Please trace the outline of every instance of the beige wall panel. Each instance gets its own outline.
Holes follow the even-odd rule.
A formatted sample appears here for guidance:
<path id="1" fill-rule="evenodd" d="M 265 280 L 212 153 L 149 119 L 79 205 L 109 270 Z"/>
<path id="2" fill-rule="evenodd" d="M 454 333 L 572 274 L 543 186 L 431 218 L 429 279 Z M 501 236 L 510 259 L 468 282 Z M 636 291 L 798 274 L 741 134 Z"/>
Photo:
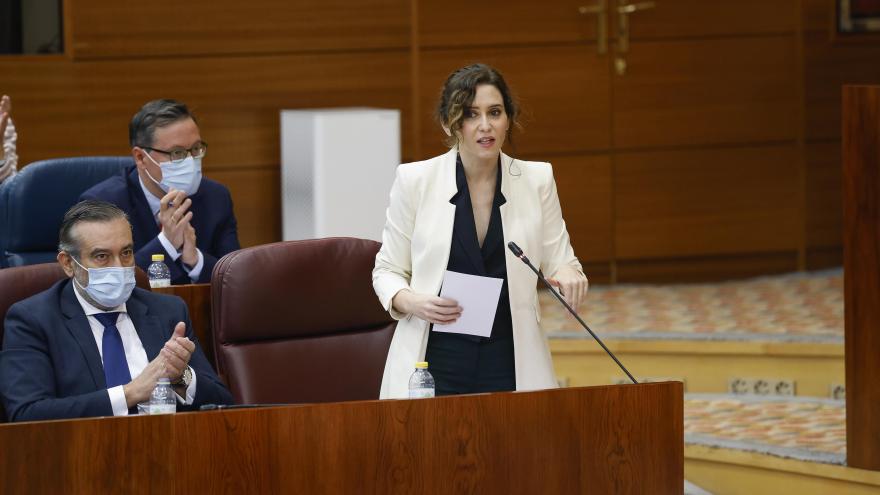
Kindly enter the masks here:
<path id="1" fill-rule="evenodd" d="M 855 43 L 831 43 L 828 31 L 811 31 L 805 33 L 805 58 L 806 138 L 811 139 L 839 139 L 841 134 L 841 112 L 842 88 L 843 84 L 880 84 L 880 42 Z"/>
<path id="2" fill-rule="evenodd" d="M 178 98 L 189 104 L 199 117 L 203 139 L 211 145 L 205 164 L 206 169 L 277 166 L 280 162 L 279 129 L 279 109 L 351 106 L 368 106 L 402 109 L 403 127 L 409 122 L 410 111 L 408 52 L 201 58 L 176 60 L 190 68 L 173 77 L 168 76 L 169 61 L 160 59 L 151 59 L 69 63 L 65 61 L 20 61 L 7 59 L 0 62 L 0 72 L 5 73 L 3 90 L 14 97 L 14 116 L 19 132 L 22 163 L 49 157 L 97 154 L 128 154 L 127 126 L 131 117 L 145 101 L 160 97 Z M 403 133 L 405 155 L 410 144 L 410 134 Z"/>
<path id="3" fill-rule="evenodd" d="M 420 45 L 424 47 L 442 47 L 533 43 L 594 41 L 596 37 L 596 14 L 580 14 L 577 7 L 596 3 L 592 1 L 556 0 L 546 2 L 513 2 L 502 0 L 491 0 L 476 2 L 465 0 L 419 2 L 418 8 Z"/>
<path id="4" fill-rule="evenodd" d="M 243 2 L 232 0 L 158 0 L 142 2 L 98 0 L 68 2 L 74 57 L 81 58 L 147 56 L 179 57 L 188 55 L 269 54 L 310 51 L 400 48 L 409 46 L 410 24 L 410 0 L 370 0 L 353 2 L 348 0 L 260 0 L 256 2 Z M 174 69 L 167 66 L 163 73 L 168 74 Z"/>
<path id="5" fill-rule="evenodd" d="M 234 209 L 238 223 L 238 233 L 242 247 L 246 247 L 278 241 L 281 237 L 280 231 L 281 221 L 280 186 L 279 169 L 260 169 L 246 168 L 238 169 L 217 170 L 206 174 L 210 178 L 225 184 L 229 189 L 233 199 Z"/>
<path id="6" fill-rule="evenodd" d="M 841 150 L 839 141 L 828 143 L 808 143 L 805 150 L 806 174 L 806 242 L 808 248 L 823 247 L 842 247 L 843 241 L 842 180 Z"/>
<path id="7" fill-rule="evenodd" d="M 799 244 L 802 227 L 799 222 L 797 149 L 792 146 L 779 146 L 650 152 L 618 154 L 615 158 L 615 245 L 618 259 L 701 256 L 716 254 L 733 254 L 796 250 Z"/>
<path id="8" fill-rule="evenodd" d="M 799 103 L 795 89 L 800 75 L 797 71 L 795 42 L 792 36 L 715 39 L 663 42 L 633 42 L 628 57 L 627 75 L 614 77 L 613 129 L 615 146 L 622 148 L 794 140 L 798 129 L 797 112 Z"/>
<path id="9" fill-rule="evenodd" d="M 610 260 L 612 256 L 611 245 L 612 238 L 611 217 L 611 163 L 609 155 L 582 156 L 556 156 L 549 159 L 552 164 L 563 214 L 575 253 L 582 263 L 591 263 Z"/>
<path id="10" fill-rule="evenodd" d="M 574 153 L 598 149 L 603 150 L 610 146 L 609 117 L 609 75 L 607 58 L 600 58 L 588 47 L 584 46 L 528 47 L 455 50 L 425 50 L 420 53 L 421 63 L 419 95 L 421 110 L 421 151 L 424 158 L 444 152 L 443 140 L 445 135 L 432 118 L 442 84 L 453 70 L 474 62 L 484 62 L 494 66 L 503 73 L 508 84 L 518 96 L 524 110 L 523 121 L 525 133 L 515 133 L 516 153 L 540 156 L 545 153 Z M 512 152 L 512 147 L 506 145 L 504 149 Z"/>
<path id="11" fill-rule="evenodd" d="M 798 0 L 657 0 L 654 8 L 631 13 L 630 22 L 631 35 L 633 39 L 658 38 L 679 38 L 699 36 L 740 35 L 793 32 L 797 24 L 798 14 Z M 626 3 L 639 3 L 634 0 Z"/>

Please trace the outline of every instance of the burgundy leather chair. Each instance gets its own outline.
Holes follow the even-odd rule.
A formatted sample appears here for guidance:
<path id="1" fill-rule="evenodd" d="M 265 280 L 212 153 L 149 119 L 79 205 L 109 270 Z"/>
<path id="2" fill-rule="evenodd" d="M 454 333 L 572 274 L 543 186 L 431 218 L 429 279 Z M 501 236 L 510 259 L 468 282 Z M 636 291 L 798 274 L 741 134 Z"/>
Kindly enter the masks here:
<path id="1" fill-rule="evenodd" d="M 372 288 L 371 274 L 380 244 L 374 241 L 350 238 L 327 238 L 312 240 L 282 242 L 243 249 L 226 255 L 215 266 L 212 278 L 212 315 L 216 364 L 238 403 L 302 403 L 378 399 L 383 371 L 395 323 L 381 306 Z"/>
<path id="2" fill-rule="evenodd" d="M 47 289 L 66 276 L 59 263 L 53 262 L 0 269 L 0 322 L 5 322 L 6 315 L 10 307 L 17 302 Z M 149 279 L 145 272 L 137 267 L 136 272 L 136 280 L 137 286 L 149 290 Z M 6 422 L 5 412 L 0 404 L 0 422 Z M 2 345 L 3 333 L 0 333 L 0 345 Z"/>

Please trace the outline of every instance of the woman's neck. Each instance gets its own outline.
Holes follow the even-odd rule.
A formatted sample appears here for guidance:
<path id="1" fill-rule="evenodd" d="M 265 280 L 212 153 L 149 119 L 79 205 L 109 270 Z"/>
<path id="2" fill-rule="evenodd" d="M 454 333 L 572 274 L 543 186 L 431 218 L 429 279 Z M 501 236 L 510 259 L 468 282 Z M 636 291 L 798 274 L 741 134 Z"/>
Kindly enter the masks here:
<path id="1" fill-rule="evenodd" d="M 494 180 L 497 173 L 497 167 L 499 159 L 498 155 L 490 159 L 481 159 L 463 154 L 459 151 L 466 178 L 469 182 L 476 181 L 481 181 Z"/>

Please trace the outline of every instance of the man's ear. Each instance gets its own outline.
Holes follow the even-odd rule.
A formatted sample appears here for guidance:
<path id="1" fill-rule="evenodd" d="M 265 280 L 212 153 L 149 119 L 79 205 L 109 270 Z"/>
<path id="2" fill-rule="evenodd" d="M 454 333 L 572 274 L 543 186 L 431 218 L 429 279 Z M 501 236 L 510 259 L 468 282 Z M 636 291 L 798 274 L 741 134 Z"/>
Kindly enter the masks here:
<path id="1" fill-rule="evenodd" d="M 61 266 L 65 273 L 69 277 L 73 277 L 74 273 L 73 261 L 68 253 L 64 251 L 60 251 L 56 258 L 58 262 Z"/>
<path id="2" fill-rule="evenodd" d="M 131 154 L 133 158 L 138 169 L 145 167 L 144 161 L 147 159 L 145 157 L 146 151 L 139 147 L 136 146 L 131 148 Z"/>

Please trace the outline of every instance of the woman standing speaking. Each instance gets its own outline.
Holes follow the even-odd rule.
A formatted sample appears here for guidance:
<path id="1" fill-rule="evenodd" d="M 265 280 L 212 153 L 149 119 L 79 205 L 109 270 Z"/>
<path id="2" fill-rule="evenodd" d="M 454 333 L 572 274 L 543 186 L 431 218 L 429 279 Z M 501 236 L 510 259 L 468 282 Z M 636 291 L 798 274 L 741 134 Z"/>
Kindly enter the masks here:
<path id="1" fill-rule="evenodd" d="M 399 165 L 391 193 L 382 243 L 373 272 L 373 286 L 383 306 L 398 321 L 384 369 L 380 398 L 407 398 L 408 380 L 416 361 L 428 360 L 438 395 L 552 388 L 557 387 L 546 337 L 539 327 L 536 275 L 506 249 L 508 241 L 517 243 L 575 309 L 587 292 L 588 282 L 573 252 L 562 216 L 551 166 L 547 163 L 518 160 L 501 152 L 516 125 L 520 110 L 500 72 L 485 64 L 471 64 L 452 73 L 445 82 L 435 116 L 448 136 L 449 152 L 425 161 Z M 490 338 L 432 331 L 433 326 L 453 323 L 464 311 L 456 301 L 439 297 L 445 270 L 502 279 L 503 283 Z"/>

